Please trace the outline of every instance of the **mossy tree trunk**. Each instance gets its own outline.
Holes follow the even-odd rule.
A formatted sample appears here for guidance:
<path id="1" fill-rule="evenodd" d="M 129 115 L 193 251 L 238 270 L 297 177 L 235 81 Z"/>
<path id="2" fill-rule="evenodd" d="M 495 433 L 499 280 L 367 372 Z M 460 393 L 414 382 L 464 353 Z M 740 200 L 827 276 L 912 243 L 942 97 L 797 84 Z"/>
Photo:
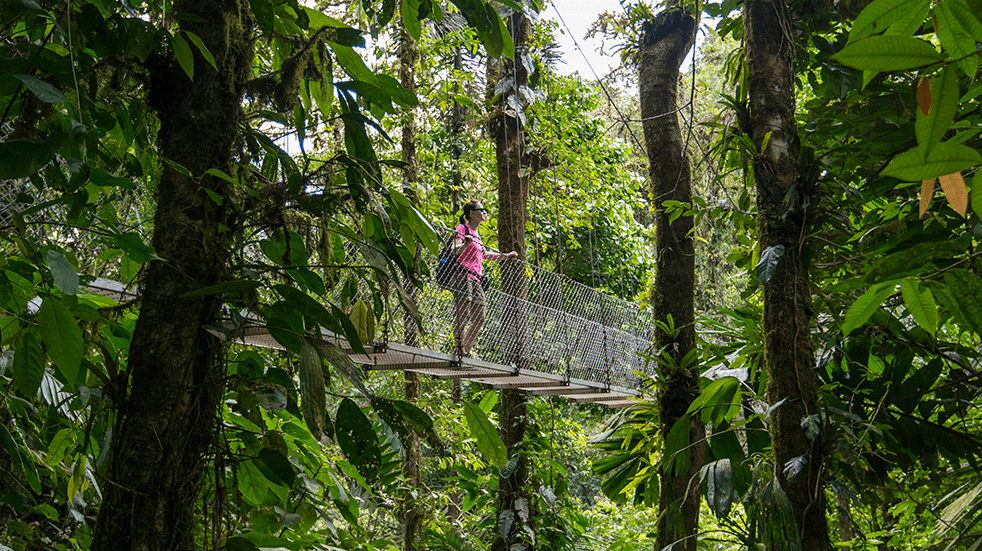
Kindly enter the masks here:
<path id="1" fill-rule="evenodd" d="M 163 164 L 158 185 L 153 245 L 160 258 L 147 265 L 139 314 L 129 350 L 128 371 L 131 378 L 130 392 L 120 407 L 118 427 L 111 443 L 107 479 L 101 484 L 104 494 L 91 548 L 96 551 L 118 550 L 165 551 L 200 548 L 194 537 L 193 508 L 205 466 L 204 456 L 212 441 L 224 378 L 221 341 L 204 328 L 216 324 L 222 302 L 214 295 L 185 298 L 185 293 L 222 282 L 228 259 L 228 233 L 221 230 L 228 212 L 208 196 L 205 187 L 222 197 L 229 197 L 225 181 L 200 175 L 213 167 L 232 174 L 232 153 L 237 130 L 243 120 L 238 90 L 250 71 L 252 57 L 249 39 L 249 4 L 243 0 L 178 1 L 173 6 L 173 12 L 186 14 L 180 20 L 181 29 L 196 34 L 216 59 L 217 71 L 198 54 L 192 82 L 172 59 L 150 59 L 151 91 L 150 102 L 160 121 L 157 140 L 160 156 L 188 169 L 198 179 L 188 178 L 168 164 Z"/>
<path id="2" fill-rule="evenodd" d="M 665 439 L 674 424 L 684 416 L 689 406 L 699 393 L 699 372 L 696 364 L 683 364 L 683 358 L 696 348 L 694 320 L 695 268 L 694 246 L 692 238 L 693 218 L 681 215 L 672 222 L 671 215 L 662 205 L 666 200 L 691 204 L 691 173 L 685 150 L 685 140 L 676 115 L 680 66 L 693 45 L 698 19 L 680 9 L 672 8 L 643 23 L 640 50 L 640 103 L 652 194 L 657 212 L 656 246 L 657 258 L 654 300 L 654 312 L 657 319 L 675 327 L 675 335 L 660 329 L 656 331 L 656 347 L 671 356 L 676 367 L 660 364 L 660 388 L 658 398 L 661 420 L 661 434 Z M 658 549 L 675 544 L 675 549 L 696 550 L 700 496 L 698 475 L 705 458 L 704 427 L 697 415 L 690 422 L 691 461 L 688 471 L 680 476 L 662 469 L 660 473 L 660 517 L 658 531 Z"/>
<path id="3" fill-rule="evenodd" d="M 520 60 L 528 41 L 530 21 L 523 13 L 514 13 L 506 20 L 515 48 L 515 60 L 503 59 L 496 63 L 489 63 L 488 78 L 489 98 L 499 81 L 511 79 L 511 86 L 494 101 L 489 121 L 490 132 L 495 142 L 499 208 L 497 216 L 499 248 L 504 252 L 517 251 L 521 259 L 526 259 L 525 232 L 527 216 L 528 176 L 522 165 L 525 154 L 524 128 L 514 106 L 508 103 L 508 97 L 518 98 L 521 106 L 520 88 L 528 85 L 528 70 Z M 507 551 L 518 543 L 534 548 L 524 529 L 534 525 L 527 485 L 529 477 L 528 461 L 521 447 L 527 425 L 526 394 L 518 390 L 508 389 L 502 391 L 499 420 L 501 434 L 510 456 L 518 459 L 516 469 L 507 476 L 500 476 L 497 500 L 498 526 L 509 525 L 507 533 L 497 529 L 491 551 Z M 502 290 L 506 297 L 515 297 L 506 302 L 505 325 L 506 334 L 500 341 L 510 347 L 505 352 L 514 364 L 520 368 L 528 365 L 525 337 L 526 313 L 521 306 L 527 295 L 527 285 L 523 268 L 519 262 L 502 261 Z"/>
<path id="4" fill-rule="evenodd" d="M 783 250 L 772 277 L 763 285 L 763 323 L 768 402 L 773 405 L 783 402 L 772 414 L 770 424 L 776 476 L 789 499 L 803 551 L 825 551 L 830 547 L 824 490 L 821 479 L 824 458 L 819 438 L 810 441 L 801 425 L 804 418 L 817 412 L 817 384 L 809 324 L 812 311 L 808 266 L 803 252 L 806 227 L 805 195 L 800 186 L 798 168 L 799 146 L 796 125 L 793 62 L 795 54 L 795 33 L 787 6 L 782 0 L 747 0 L 744 4 L 745 45 L 749 82 L 749 113 L 751 138 L 760 153 L 753 158 L 753 171 L 757 190 L 758 224 L 761 252 Z M 788 477 L 785 470 L 791 461 L 805 461 L 798 475 Z M 770 542 L 772 548 L 779 548 L 781 542 Z"/>
<path id="5" fill-rule="evenodd" d="M 418 177 L 416 147 L 416 122 L 414 108 L 407 108 L 403 115 L 401 160 L 405 164 L 402 170 L 403 180 L 403 188 L 414 205 L 418 202 L 416 190 Z M 419 52 L 416 42 L 408 33 L 403 25 L 400 31 L 400 82 L 403 88 L 415 94 L 415 80 L 414 75 L 419 57 Z M 407 491 L 403 497 L 404 551 L 416 551 L 419 547 L 418 542 L 422 524 L 423 515 L 412 491 Z M 422 488 L 420 438 L 413 427 L 409 427 L 408 443 L 402 468 L 402 472 L 410 489 L 418 489 Z M 407 401 L 414 402 L 420 398 L 420 374 L 404 370 L 404 396 Z M 406 344 L 410 346 L 420 346 L 416 322 L 408 312 L 404 316 Z M 416 297 L 416 288 L 408 285 L 407 290 L 412 297 Z M 419 254 L 414 260 L 418 268 Z"/>

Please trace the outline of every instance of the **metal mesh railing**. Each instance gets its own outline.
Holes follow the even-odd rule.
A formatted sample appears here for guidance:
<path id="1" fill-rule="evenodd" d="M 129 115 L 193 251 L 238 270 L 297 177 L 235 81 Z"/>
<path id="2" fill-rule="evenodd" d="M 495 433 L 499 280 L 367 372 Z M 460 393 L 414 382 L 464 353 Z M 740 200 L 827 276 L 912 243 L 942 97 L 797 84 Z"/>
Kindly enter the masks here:
<path id="1" fill-rule="evenodd" d="M 490 287 L 486 293 L 487 303 L 486 321 L 473 350 L 482 360 L 616 387 L 633 388 L 640 382 L 636 372 L 652 374 L 654 369 L 645 359 L 651 340 L 653 325 L 650 316 L 635 305 L 608 295 L 565 277 L 515 259 L 498 262 L 484 261 L 484 272 L 490 278 Z M 452 292 L 438 286 L 431 277 L 414 294 L 424 328 L 420 334 L 412 333 L 408 344 L 403 315 L 393 294 L 389 291 L 382 322 L 385 326 L 385 336 L 389 341 L 413 345 L 423 349 L 454 353 Z M 358 246 L 348 246 L 349 262 L 358 265 L 368 265 Z M 436 272 L 437 258 L 425 250 L 420 261 L 429 267 L 430 276 Z M 517 297 L 504 291 L 515 288 L 527 290 L 524 297 Z M 442 235 L 441 244 L 450 236 L 450 231 Z M 341 289 L 348 283 L 343 281 L 334 288 Z M 524 282 L 513 281 L 523 277 Z"/>

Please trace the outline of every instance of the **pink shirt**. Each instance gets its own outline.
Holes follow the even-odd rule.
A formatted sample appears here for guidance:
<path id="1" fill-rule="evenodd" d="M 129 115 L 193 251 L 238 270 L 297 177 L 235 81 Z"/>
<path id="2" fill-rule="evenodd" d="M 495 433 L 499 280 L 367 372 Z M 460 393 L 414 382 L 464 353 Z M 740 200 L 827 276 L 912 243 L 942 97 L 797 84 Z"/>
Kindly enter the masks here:
<path id="1" fill-rule="evenodd" d="M 465 225 L 458 225 L 456 231 L 465 245 L 465 246 L 459 257 L 458 263 L 465 268 L 471 271 L 465 274 L 472 279 L 479 280 L 479 277 L 482 273 L 482 266 L 484 251 L 480 235 L 476 231 L 465 229 Z M 467 244 L 465 237 L 469 234 L 473 241 Z"/>

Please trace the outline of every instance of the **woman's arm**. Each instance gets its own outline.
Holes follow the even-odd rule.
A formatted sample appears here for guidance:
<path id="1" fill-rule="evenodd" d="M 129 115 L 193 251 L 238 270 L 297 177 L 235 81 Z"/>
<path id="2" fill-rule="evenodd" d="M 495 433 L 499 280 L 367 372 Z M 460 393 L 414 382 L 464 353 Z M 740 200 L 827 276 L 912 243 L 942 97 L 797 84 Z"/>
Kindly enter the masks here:
<path id="1" fill-rule="evenodd" d="M 498 261 L 503 259 L 512 258 L 518 258 L 518 252 L 514 251 L 504 254 L 496 252 L 490 250 L 486 250 L 484 256 L 487 260 Z"/>

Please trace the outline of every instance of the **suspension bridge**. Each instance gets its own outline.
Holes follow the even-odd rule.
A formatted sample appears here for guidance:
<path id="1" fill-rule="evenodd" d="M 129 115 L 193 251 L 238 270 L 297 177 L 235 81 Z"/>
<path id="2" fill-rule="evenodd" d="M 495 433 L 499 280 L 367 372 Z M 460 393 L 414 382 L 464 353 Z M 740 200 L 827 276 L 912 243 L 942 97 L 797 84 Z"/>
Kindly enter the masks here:
<path id="1" fill-rule="evenodd" d="M 413 292 L 423 329 L 417 330 L 391 292 L 384 295 L 384 314 L 379 321 L 382 336 L 365 343 L 365 353 L 355 353 L 344 337 L 322 329 L 322 337 L 343 349 L 350 359 L 368 371 L 404 370 L 436 378 L 473 381 L 496 389 L 516 389 L 536 395 L 559 395 L 575 402 L 596 402 L 612 408 L 627 406 L 654 373 L 655 365 L 647 360 L 654 326 L 650 317 L 636 305 L 616 298 L 563 276 L 516 259 L 484 263 L 485 274 L 489 276 L 486 322 L 473 349 L 473 358 L 454 354 L 452 293 L 430 279 Z M 258 317 L 249 315 L 250 324 L 234 337 L 237 344 L 284 350 Z M 87 290 L 119 300 L 136 296 L 117 282 L 101 279 L 89 285 Z M 357 286 L 359 291 L 350 294 L 368 301 L 372 295 L 365 276 L 348 269 L 334 288 Z M 348 266 L 368 266 L 364 243 L 345 246 Z M 428 263 L 430 273 L 435 275 L 437 258 L 425 251 L 421 262 Z"/>

